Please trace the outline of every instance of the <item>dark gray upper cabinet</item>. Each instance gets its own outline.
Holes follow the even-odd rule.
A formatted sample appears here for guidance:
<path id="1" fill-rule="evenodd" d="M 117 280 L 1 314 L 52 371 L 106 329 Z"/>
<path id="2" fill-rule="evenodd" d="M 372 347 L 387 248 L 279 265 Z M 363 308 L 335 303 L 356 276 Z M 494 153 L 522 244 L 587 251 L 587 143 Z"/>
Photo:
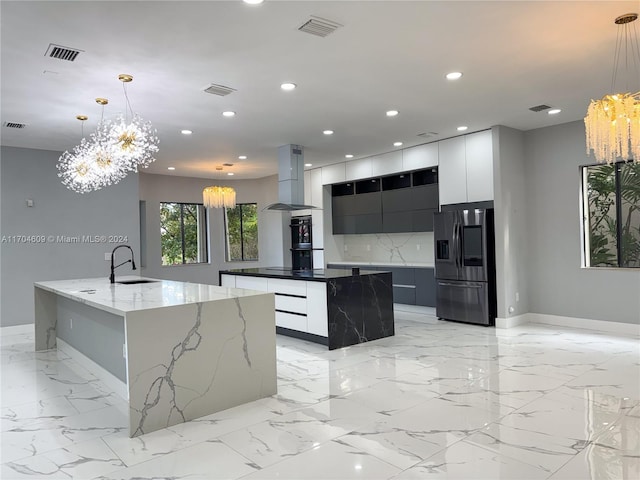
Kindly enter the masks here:
<path id="1" fill-rule="evenodd" d="M 333 234 L 384 233 L 391 233 L 433 231 L 433 213 L 439 210 L 439 199 L 436 167 L 420 171 L 332 185 Z"/>

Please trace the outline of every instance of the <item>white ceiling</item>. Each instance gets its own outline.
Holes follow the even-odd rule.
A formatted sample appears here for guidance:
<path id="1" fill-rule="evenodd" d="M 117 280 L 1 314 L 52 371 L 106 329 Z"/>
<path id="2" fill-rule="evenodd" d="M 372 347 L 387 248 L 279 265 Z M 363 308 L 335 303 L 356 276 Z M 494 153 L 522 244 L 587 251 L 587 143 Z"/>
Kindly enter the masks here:
<path id="1" fill-rule="evenodd" d="M 305 160 L 316 166 L 340 162 L 348 152 L 357 158 L 394 150 L 393 141 L 403 141 L 405 147 L 457 135 L 456 126 L 467 125 L 470 132 L 500 124 L 525 130 L 583 119 L 589 100 L 609 93 L 617 28 L 613 21 L 617 15 L 640 10 L 640 1 L 533 1 L 529 2 L 445 1 L 267 1 L 255 7 L 239 1 L 91 1 L 1 1 L 1 121 L 28 123 L 24 130 L 1 127 L 2 145 L 57 150 L 71 149 L 81 138 L 76 114 L 90 115 L 84 131 L 94 129 L 102 109 L 93 101 L 97 97 L 108 97 L 107 117 L 124 111 L 124 98 L 118 73 L 130 73 L 135 80 L 126 87 L 133 109 L 156 126 L 162 144 L 149 173 L 215 177 L 215 165 L 234 163 L 235 178 L 255 178 L 277 173 L 277 146 L 292 143 L 305 146 Z M 328 37 L 320 38 L 297 30 L 313 14 L 344 25 Z M 52 59 L 44 55 L 50 43 L 83 50 L 74 62 Z M 226 98 L 202 92 L 212 82 L 238 89 Z M 527 110 L 540 103 L 563 109 L 555 116 Z M 465 73 L 458 82 L 446 81 L 443 75 L 456 69 Z M 287 80 L 299 86 L 292 92 L 281 91 L 279 85 Z M 235 118 L 223 118 L 221 112 L 229 109 L 238 113 Z M 395 119 L 384 116 L 389 108 L 401 111 Z M 436 131 L 439 135 L 426 140 L 417 134 Z M 179 134 L 185 128 L 195 132 L 190 137 Z M 324 128 L 336 131 L 331 137 L 322 134 Z"/>

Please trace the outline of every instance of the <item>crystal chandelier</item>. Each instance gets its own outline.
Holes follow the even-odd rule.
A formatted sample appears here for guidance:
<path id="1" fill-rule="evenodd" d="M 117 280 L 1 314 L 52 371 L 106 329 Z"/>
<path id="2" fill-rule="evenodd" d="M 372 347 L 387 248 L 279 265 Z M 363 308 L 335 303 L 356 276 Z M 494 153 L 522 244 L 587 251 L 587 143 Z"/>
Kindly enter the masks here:
<path id="1" fill-rule="evenodd" d="M 61 156 L 57 164 L 58 174 L 63 184 L 69 189 L 79 193 L 87 193 L 118 182 L 127 174 L 123 167 L 113 157 L 109 150 L 97 140 L 95 134 L 91 134 L 91 140 L 87 140 L 84 136 L 84 123 L 89 117 L 78 114 L 77 119 L 83 122 L 82 138 L 79 144 L 70 151 L 65 151 Z M 96 99 L 102 100 L 106 103 L 106 99 Z"/>
<path id="2" fill-rule="evenodd" d="M 123 84 L 123 89 L 126 103 L 124 115 L 119 116 L 115 122 L 102 125 L 97 134 L 106 142 L 108 148 L 112 150 L 113 155 L 119 159 L 128 171 L 137 171 L 139 167 L 146 168 L 155 160 L 154 156 L 158 151 L 159 140 L 157 136 L 157 132 L 150 122 L 145 122 L 140 115 L 134 113 L 129 100 L 126 89 L 126 84 L 134 80 L 130 74 L 121 74 L 117 77 Z M 129 122 L 129 113 L 132 117 Z"/>
<path id="3" fill-rule="evenodd" d="M 232 187 L 218 186 L 208 186 L 203 191 L 203 202 L 205 207 L 212 208 L 219 208 L 223 207 L 228 208 L 234 208 L 236 205 L 236 192 Z"/>
<path id="4" fill-rule="evenodd" d="M 232 187 L 222 186 L 210 186 L 203 189 L 203 202 L 205 207 L 210 208 L 234 208 L 236 205 L 236 191 Z M 216 171 L 221 171 L 223 167 L 216 167 Z"/>
<path id="5" fill-rule="evenodd" d="M 87 193 L 119 182 L 131 171 L 137 172 L 139 168 L 146 168 L 155 160 L 154 154 L 158 152 L 159 139 L 156 131 L 150 122 L 146 122 L 132 110 L 127 94 L 125 84 L 133 80 L 132 75 L 122 74 L 118 78 L 122 82 L 126 104 L 124 113 L 114 123 L 104 119 L 104 106 L 108 104 L 108 100 L 104 98 L 96 98 L 96 102 L 102 106 L 102 116 L 95 132 L 90 135 L 90 140 L 84 139 L 84 128 L 81 142 L 70 151 L 65 151 L 60 157 L 57 167 L 63 184 L 70 189 L 79 193 Z M 80 115 L 76 118 L 84 122 L 88 117 Z M 127 120 L 130 113 L 131 121 Z"/>
<path id="6" fill-rule="evenodd" d="M 624 41 L 625 66 L 633 65 L 636 70 L 635 75 L 627 73 L 634 85 L 633 89 L 626 88 L 627 93 L 613 93 L 605 96 L 599 100 L 591 100 L 585 120 L 587 154 L 593 153 L 598 162 L 614 163 L 619 160 L 627 161 L 633 159 L 640 164 L 640 92 L 629 93 L 640 86 L 640 51 L 636 29 L 631 35 L 630 24 L 639 17 L 635 12 L 616 17 L 615 23 L 622 26 L 618 32 L 615 54 L 615 62 L 612 80 L 612 91 L 615 91 L 616 76 L 620 59 L 620 51 Z"/>

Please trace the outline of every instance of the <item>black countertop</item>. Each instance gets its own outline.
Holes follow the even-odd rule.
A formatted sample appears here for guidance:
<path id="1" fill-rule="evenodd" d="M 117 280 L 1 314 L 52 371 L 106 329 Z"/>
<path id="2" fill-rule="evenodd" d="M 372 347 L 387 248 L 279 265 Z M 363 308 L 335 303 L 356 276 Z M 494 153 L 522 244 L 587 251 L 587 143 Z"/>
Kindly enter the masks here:
<path id="1" fill-rule="evenodd" d="M 317 281 L 322 282 L 338 278 L 351 277 L 353 274 L 351 269 L 336 269 L 332 268 L 328 269 L 298 270 L 294 270 L 283 267 L 263 267 L 261 268 L 250 268 L 225 270 L 219 271 L 220 275 L 227 274 L 231 275 L 250 276 L 311 281 Z M 365 270 L 360 270 L 360 275 L 369 275 L 385 273 L 381 271 Z"/>

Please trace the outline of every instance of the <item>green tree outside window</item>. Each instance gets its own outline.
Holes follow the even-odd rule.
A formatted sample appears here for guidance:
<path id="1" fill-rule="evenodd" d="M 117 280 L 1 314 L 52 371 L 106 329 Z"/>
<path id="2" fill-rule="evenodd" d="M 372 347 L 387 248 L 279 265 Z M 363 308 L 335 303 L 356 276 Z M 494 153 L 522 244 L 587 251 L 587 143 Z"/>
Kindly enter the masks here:
<path id="1" fill-rule="evenodd" d="M 161 239 L 162 266 L 196 263 L 204 263 L 208 262 L 207 243 L 207 231 L 206 212 L 202 204 L 172 203 L 160 203 Z"/>
<path id="2" fill-rule="evenodd" d="M 226 253 L 227 261 L 241 261 L 258 260 L 258 236 L 257 203 L 249 203 L 245 204 L 238 204 L 233 208 L 225 208 Z"/>
<path id="3" fill-rule="evenodd" d="M 640 267 L 640 164 L 619 162 L 615 164 L 583 167 L 583 196 L 585 200 L 585 242 L 588 246 L 587 257 L 589 267 L 620 267 L 635 268 Z"/>

